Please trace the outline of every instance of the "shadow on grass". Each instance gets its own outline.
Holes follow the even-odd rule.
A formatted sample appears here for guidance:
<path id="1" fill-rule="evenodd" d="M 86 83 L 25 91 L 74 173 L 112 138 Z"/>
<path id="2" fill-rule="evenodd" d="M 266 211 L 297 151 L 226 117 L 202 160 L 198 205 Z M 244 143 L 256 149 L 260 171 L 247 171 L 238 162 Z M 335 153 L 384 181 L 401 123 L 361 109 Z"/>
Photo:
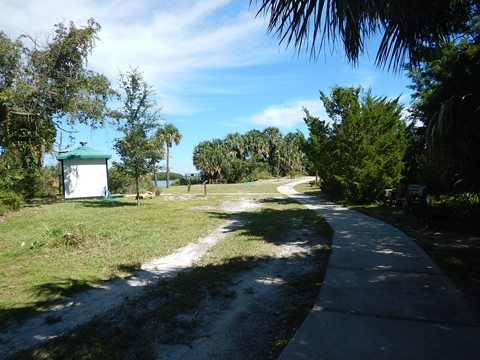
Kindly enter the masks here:
<path id="1" fill-rule="evenodd" d="M 103 208 L 124 207 L 129 207 L 136 206 L 138 205 L 134 202 L 129 202 L 114 200 L 81 200 L 75 202 L 81 204 L 85 207 L 96 208 Z"/>
<path id="2" fill-rule="evenodd" d="M 60 298 L 71 295 L 80 291 L 84 291 L 92 287 L 88 282 L 84 280 L 72 279 L 66 279 L 60 281 L 47 283 L 35 286 L 33 289 L 35 294 L 42 297 L 60 297 Z"/>
<path id="3" fill-rule="evenodd" d="M 261 238 L 265 241 L 277 245 L 284 242 L 290 230 L 294 230 L 309 229 L 309 232 L 315 232 L 321 236 L 328 237 L 332 236 L 333 231 L 325 220 L 310 210 L 304 208 L 294 209 L 274 209 L 264 208 L 257 211 L 249 212 L 241 212 L 230 215 L 219 212 L 209 212 L 210 216 L 223 219 L 234 217 L 238 217 L 245 220 L 245 225 L 239 229 L 233 225 L 232 231 L 238 231 L 240 235 L 243 235 L 256 238 Z M 275 202 L 284 205 L 295 203 L 295 200 L 285 199 L 272 199 L 271 203 Z"/>
<path id="4" fill-rule="evenodd" d="M 32 287 L 32 295 L 36 298 L 49 298 L 52 300 L 38 301 L 32 305 L 11 309 L 0 309 L 0 328 L 4 327 L 8 321 L 14 319 L 21 322 L 23 320 L 27 318 L 46 311 L 53 306 L 59 303 L 62 298 L 73 295 L 73 294 L 93 288 L 87 281 L 75 279 L 66 279 L 55 282 L 45 283 Z"/>
<path id="5" fill-rule="evenodd" d="M 232 214 L 225 213 L 223 212 L 219 212 L 211 211 L 207 214 L 212 218 L 224 220 L 228 220 L 228 219 L 232 218 Z"/>
<path id="6" fill-rule="evenodd" d="M 64 202 L 64 198 L 58 198 L 54 196 L 49 197 L 28 199 L 25 202 L 25 207 L 36 207 L 44 205 L 47 205 L 60 202 Z"/>
<path id="7" fill-rule="evenodd" d="M 264 199 L 260 199 L 260 203 L 271 204 L 286 205 L 296 203 L 295 200 L 294 200 L 290 198 L 266 198 Z"/>
<path id="8" fill-rule="evenodd" d="M 123 304 L 116 312 L 116 316 L 101 317 L 77 328 L 73 334 L 60 337 L 37 349 L 16 354 L 12 359 L 36 359 L 40 358 L 57 359 L 91 359 L 104 358 L 107 353 L 109 359 L 153 359 L 158 358 L 151 340 L 153 333 L 156 343 L 172 345 L 190 345 L 193 339 L 193 329 L 200 323 L 195 317 L 202 301 L 208 297 L 219 300 L 236 298 L 239 294 L 231 289 L 236 275 L 252 268 L 269 259 L 268 257 L 245 256 L 226 259 L 220 264 L 201 265 L 179 273 L 174 277 L 166 278 L 147 286 L 145 295 Z M 270 359 L 276 358 L 288 341 L 278 341 L 292 336 L 312 307 L 322 281 L 328 257 L 319 256 L 318 261 L 324 265 L 315 268 L 316 273 L 301 274 L 286 272 L 278 283 L 261 283 L 261 287 L 281 286 L 282 298 L 281 304 L 285 304 L 285 296 L 290 297 L 289 307 L 282 311 L 264 311 L 265 322 L 258 319 L 251 323 L 247 321 L 238 324 L 254 337 L 255 331 L 265 331 L 264 324 L 270 324 L 273 329 L 261 338 L 268 338 L 269 347 L 265 347 Z M 246 294 L 254 294 L 256 290 L 252 288 L 244 288 Z M 278 277 L 275 267 L 270 275 Z M 253 324 L 261 324 L 261 329 L 255 328 Z M 291 259 L 280 260 L 291 263 Z M 290 311 L 295 306 L 295 312 Z"/>
<path id="9" fill-rule="evenodd" d="M 127 276 L 130 276 L 134 274 L 134 272 L 138 270 L 141 266 L 141 264 L 119 264 L 115 266 L 116 270 L 121 273 L 127 274 Z"/>
<path id="10" fill-rule="evenodd" d="M 400 208 L 395 207 L 391 207 L 381 204 L 376 205 L 354 205 L 349 207 L 354 210 L 360 212 L 364 214 L 381 220 L 395 226 L 400 228 L 409 226 L 420 227 L 425 225 L 416 217 L 413 214 L 405 212 Z"/>

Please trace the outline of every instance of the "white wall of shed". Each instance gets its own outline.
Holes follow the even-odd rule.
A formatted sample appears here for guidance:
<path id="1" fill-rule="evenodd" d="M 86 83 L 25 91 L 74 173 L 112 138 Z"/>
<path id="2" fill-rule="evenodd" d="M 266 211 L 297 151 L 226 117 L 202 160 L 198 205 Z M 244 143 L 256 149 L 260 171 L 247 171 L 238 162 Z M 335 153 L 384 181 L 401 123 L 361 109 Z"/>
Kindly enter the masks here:
<path id="1" fill-rule="evenodd" d="M 63 160 L 63 165 L 64 183 L 65 189 L 64 193 L 66 199 L 93 197 L 100 197 L 104 195 L 104 190 L 108 187 L 107 172 L 106 159 L 78 159 L 75 158 Z"/>

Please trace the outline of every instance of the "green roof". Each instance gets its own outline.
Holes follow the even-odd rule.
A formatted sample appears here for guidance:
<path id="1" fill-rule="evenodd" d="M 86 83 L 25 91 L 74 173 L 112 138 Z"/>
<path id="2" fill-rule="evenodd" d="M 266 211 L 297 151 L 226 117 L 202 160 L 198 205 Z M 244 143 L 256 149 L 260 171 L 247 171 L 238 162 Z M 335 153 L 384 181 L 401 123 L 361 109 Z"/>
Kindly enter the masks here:
<path id="1" fill-rule="evenodd" d="M 102 158 L 110 159 L 111 155 L 101 153 L 101 152 L 85 146 L 82 146 L 77 148 L 70 151 L 61 153 L 55 157 L 57 160 L 61 160 L 75 158 L 83 159 Z"/>

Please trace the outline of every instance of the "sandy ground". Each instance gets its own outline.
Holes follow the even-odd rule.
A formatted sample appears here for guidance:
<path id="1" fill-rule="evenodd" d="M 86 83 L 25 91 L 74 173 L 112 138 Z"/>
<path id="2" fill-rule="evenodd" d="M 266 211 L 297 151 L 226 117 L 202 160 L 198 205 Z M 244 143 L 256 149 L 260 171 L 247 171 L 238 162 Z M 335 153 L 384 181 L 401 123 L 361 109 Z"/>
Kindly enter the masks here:
<path id="1" fill-rule="evenodd" d="M 289 289 L 287 283 L 318 272 L 325 264 L 325 260 L 311 255 L 321 242 L 303 240 L 311 235 L 307 231 L 286 234 L 284 244 L 278 247 L 274 258 L 259 262 L 254 268 L 237 276 L 226 292 L 236 294 L 232 299 L 208 297 L 195 314 L 185 314 L 184 319 L 194 316 L 199 325 L 192 335 L 193 339 L 189 345 L 168 345 L 157 343 L 156 350 L 158 359 L 184 360 L 193 359 L 275 359 L 282 350 L 282 346 L 277 346 L 275 342 L 293 336 L 295 329 L 286 315 L 301 299 Z"/>

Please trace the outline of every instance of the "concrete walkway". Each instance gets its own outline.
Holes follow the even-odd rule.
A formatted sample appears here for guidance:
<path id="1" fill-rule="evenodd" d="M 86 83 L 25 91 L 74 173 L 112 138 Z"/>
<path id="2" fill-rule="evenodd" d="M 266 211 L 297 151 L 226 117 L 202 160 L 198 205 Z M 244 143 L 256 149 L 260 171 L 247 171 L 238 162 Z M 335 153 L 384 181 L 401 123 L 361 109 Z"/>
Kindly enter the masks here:
<path id="1" fill-rule="evenodd" d="M 322 215 L 334 230 L 333 249 L 323 285 L 314 307 L 295 336 L 281 355 L 279 359 L 409 359 L 480 359 L 480 326 L 473 310 L 459 291 L 439 268 L 417 245 L 398 229 L 375 219 L 313 196 L 304 195 L 293 190 L 293 186 L 312 179 L 305 179 L 279 187 L 278 190 Z"/>

